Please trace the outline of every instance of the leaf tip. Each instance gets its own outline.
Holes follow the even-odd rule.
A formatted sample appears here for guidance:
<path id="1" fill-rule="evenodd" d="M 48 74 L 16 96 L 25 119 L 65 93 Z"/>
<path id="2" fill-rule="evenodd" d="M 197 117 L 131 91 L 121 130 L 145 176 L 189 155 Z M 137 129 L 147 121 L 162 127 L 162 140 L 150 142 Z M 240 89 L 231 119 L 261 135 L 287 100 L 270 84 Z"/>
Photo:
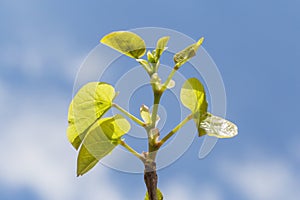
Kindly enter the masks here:
<path id="1" fill-rule="evenodd" d="M 198 46 L 200 46 L 203 42 L 204 41 L 204 37 L 202 37 L 198 40 L 197 45 Z"/>

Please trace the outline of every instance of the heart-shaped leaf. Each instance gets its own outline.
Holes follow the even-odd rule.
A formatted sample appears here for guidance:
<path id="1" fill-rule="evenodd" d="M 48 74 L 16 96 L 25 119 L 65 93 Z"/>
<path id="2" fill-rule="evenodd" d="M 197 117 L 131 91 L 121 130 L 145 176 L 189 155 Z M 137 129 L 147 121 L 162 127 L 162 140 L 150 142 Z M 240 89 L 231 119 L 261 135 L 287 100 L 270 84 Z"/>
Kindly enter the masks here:
<path id="1" fill-rule="evenodd" d="M 83 86 L 77 93 L 73 99 L 69 107 L 68 120 L 69 124 L 67 130 L 67 135 L 68 139 L 75 149 L 78 149 L 87 132 L 88 129 L 95 123 L 97 119 L 101 118 L 107 110 L 111 108 L 113 99 L 115 98 L 115 92 L 114 88 L 110 85 L 106 83 L 100 82 L 92 82 Z"/>
<path id="2" fill-rule="evenodd" d="M 199 80 L 195 78 L 190 78 L 183 84 L 180 95 L 181 102 L 182 102 L 184 106 L 188 108 L 193 113 L 193 117 L 196 125 L 198 129 L 198 133 L 199 137 L 205 135 L 206 133 L 200 126 L 201 121 L 203 120 L 207 112 L 207 110 L 208 104 L 207 104 L 205 91 L 203 86 Z"/>
<path id="3" fill-rule="evenodd" d="M 98 162 L 100 160 L 111 152 L 119 143 L 118 143 L 123 135 L 127 133 L 130 129 L 130 124 L 125 118 L 120 115 L 115 115 L 115 116 L 98 120 L 87 132 L 87 134 L 80 149 L 78 156 L 77 163 L 77 176 L 83 175 L 95 166 Z"/>
<path id="4" fill-rule="evenodd" d="M 181 89 L 180 97 L 181 101 L 185 107 L 187 107 L 193 113 L 199 112 L 203 114 L 205 114 L 207 111 L 207 107 L 206 96 L 205 91 L 203 86 L 197 78 L 191 78 L 187 80 L 186 80 Z"/>
<path id="5" fill-rule="evenodd" d="M 123 54 L 133 58 L 137 59 L 141 57 L 145 54 L 146 48 L 145 42 L 144 41 L 141 37 L 134 33 L 126 31 L 116 31 L 118 32 L 114 32 L 110 33 L 102 38 L 100 42 L 122 53 Z"/>
<path id="6" fill-rule="evenodd" d="M 198 49 L 201 45 L 203 42 L 204 38 L 203 37 L 199 39 L 198 42 L 191 45 L 179 52 L 175 54 L 173 60 L 174 58 L 175 66 L 178 68 L 189 60 L 196 55 L 196 53 Z"/>

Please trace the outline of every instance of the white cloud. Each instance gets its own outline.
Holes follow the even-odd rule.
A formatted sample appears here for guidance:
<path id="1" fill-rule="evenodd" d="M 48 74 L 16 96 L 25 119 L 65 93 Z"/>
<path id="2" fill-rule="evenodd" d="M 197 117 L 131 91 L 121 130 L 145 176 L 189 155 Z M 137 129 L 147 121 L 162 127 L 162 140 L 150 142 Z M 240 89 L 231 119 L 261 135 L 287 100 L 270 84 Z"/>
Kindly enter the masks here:
<path id="1" fill-rule="evenodd" d="M 28 41 L 26 40 L 23 45 L 19 45 L 11 44 L 8 46 L 3 45 L 0 49 L 0 55 L 1 65 L 9 70 L 13 69 L 23 73 L 25 75 L 32 78 L 39 77 L 46 74 L 50 71 L 54 71 L 60 75 L 64 75 L 68 80 L 72 80 L 75 78 L 76 72 L 83 60 L 84 56 L 77 51 L 75 51 L 64 37 L 53 36 L 46 40 L 40 37 L 37 33 L 32 33 L 37 35 L 36 36 L 35 40 Z"/>
<path id="2" fill-rule="evenodd" d="M 64 100 L 60 99 L 47 98 L 47 102 L 40 106 L 38 99 L 27 97 L 25 103 L 13 118 L 2 120 L 2 132 L 0 135 L 0 157 L 1 161 L 0 170 L 0 177 L 1 183 L 13 188 L 19 186 L 21 187 L 25 185 L 46 200 L 61 199 L 67 200 L 82 199 L 103 199 L 118 200 L 122 199 L 122 195 L 111 179 L 106 174 L 108 169 L 99 165 L 92 171 L 83 177 L 75 178 L 76 158 L 76 153 L 67 141 L 65 133 L 66 127 L 66 115 L 64 111 L 67 109 L 62 109 L 66 104 Z M 14 102 L 9 102 L 8 107 L 13 108 Z M 17 110 L 10 109 L 14 112 Z"/>
<path id="3" fill-rule="evenodd" d="M 1 118 L 3 113 L 9 113 L 1 121 L 0 146 L 0 157 L 1 161 L 0 170 L 0 179 L 1 183 L 13 188 L 25 186 L 31 189 L 46 200 L 61 199 L 66 200 L 85 199 L 94 200 L 99 199 L 122 200 L 122 195 L 116 187 L 110 177 L 106 175 L 108 169 L 99 165 L 89 173 L 83 177 L 79 178 L 75 177 L 76 159 L 76 152 L 67 141 L 66 135 L 67 117 L 66 115 L 68 106 L 65 100 L 56 93 L 49 93 L 47 92 L 40 94 L 35 93 L 26 89 L 22 91 L 6 82 L 0 80 L 0 98 Z M 54 72 L 70 81 L 74 80 L 77 71 L 85 55 L 81 54 L 80 50 L 73 48 L 68 37 L 60 32 L 60 35 L 50 33 L 44 34 L 39 30 L 39 27 L 31 27 L 26 24 L 22 24 L 14 33 L 14 37 L 20 43 L 7 43 L 0 46 L 0 64 L 3 70 L 14 70 L 18 71 L 32 80 L 38 80 L 46 75 L 50 71 Z"/>
<path id="4" fill-rule="evenodd" d="M 175 200 L 179 199 L 186 200 L 192 199 L 213 200 L 219 200 L 223 199 L 222 196 L 221 192 L 217 186 L 215 185 L 210 184 L 200 185 L 195 185 L 191 184 L 189 180 L 185 181 L 177 181 L 181 178 L 177 177 L 176 180 L 173 180 L 167 183 L 165 188 L 163 184 L 162 187 L 162 191 L 165 198 L 166 199 Z"/>
<path id="5" fill-rule="evenodd" d="M 286 160 L 282 159 L 274 159 L 270 158 L 270 155 L 266 155 L 263 157 L 257 155 L 253 158 L 254 157 L 249 158 L 245 161 L 226 161 L 223 165 L 222 169 L 220 172 L 225 180 L 230 184 L 234 191 L 241 194 L 245 199 L 266 200 L 280 200 L 284 199 L 295 200 L 299 199 L 300 194 L 299 190 L 300 186 L 299 177 L 294 169 L 290 166 Z"/>

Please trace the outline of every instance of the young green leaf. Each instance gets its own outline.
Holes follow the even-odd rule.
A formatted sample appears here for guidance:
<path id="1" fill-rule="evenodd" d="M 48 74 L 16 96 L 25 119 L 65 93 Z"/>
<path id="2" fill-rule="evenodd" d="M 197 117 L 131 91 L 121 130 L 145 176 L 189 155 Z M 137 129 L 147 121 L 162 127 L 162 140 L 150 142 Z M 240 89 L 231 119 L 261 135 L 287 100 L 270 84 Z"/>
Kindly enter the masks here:
<path id="1" fill-rule="evenodd" d="M 98 162 L 100 160 L 111 152 L 118 144 L 118 142 L 123 135 L 127 133 L 130 129 L 130 124 L 125 118 L 120 115 L 115 115 L 115 116 L 98 120 L 87 132 L 87 134 L 80 149 L 77 160 L 77 176 L 83 175 L 95 166 Z"/>
<path id="2" fill-rule="evenodd" d="M 110 140 L 115 140 L 120 138 L 130 130 L 131 128 L 130 123 L 121 115 L 119 114 L 115 115 L 115 116 L 107 118 L 101 122 L 100 127 L 101 127 L 103 131 Z"/>
<path id="3" fill-rule="evenodd" d="M 196 53 L 198 49 L 201 45 L 203 42 L 204 38 L 203 37 L 199 39 L 198 42 L 191 45 L 179 52 L 175 54 L 173 60 L 174 58 L 175 66 L 178 68 L 189 60 L 196 55 Z"/>
<path id="4" fill-rule="evenodd" d="M 143 120 L 145 123 L 146 124 L 148 125 L 152 123 L 151 114 L 149 109 L 146 105 L 142 105 L 140 108 L 140 115 Z M 156 126 L 157 124 L 160 120 L 159 114 L 158 116 L 157 114 L 156 121 Z"/>
<path id="5" fill-rule="evenodd" d="M 149 50 L 147 53 L 147 58 L 150 63 L 155 63 L 156 62 L 155 57 Z"/>
<path id="6" fill-rule="evenodd" d="M 200 122 L 199 127 L 205 131 L 207 135 L 212 136 L 219 138 L 230 138 L 236 136 L 238 133 L 238 129 L 236 125 L 229 121 L 220 117 L 212 115 L 213 114 L 207 113 L 206 117 Z"/>
<path id="7" fill-rule="evenodd" d="M 206 97 L 205 91 L 203 86 L 198 79 L 194 78 L 189 78 L 191 79 L 186 80 L 181 89 L 180 97 L 181 101 L 185 107 L 187 107 L 193 113 L 199 112 L 205 114 L 207 110 L 207 106 Z"/>
<path id="8" fill-rule="evenodd" d="M 157 62 L 162 54 L 166 49 L 166 46 L 168 42 L 170 37 L 169 36 L 165 36 L 165 37 L 160 38 L 157 43 L 155 51 L 155 58 L 156 62 Z"/>
<path id="9" fill-rule="evenodd" d="M 182 102 L 184 106 L 188 108 L 193 113 L 193 117 L 198 130 L 199 137 L 204 135 L 207 133 L 201 128 L 200 124 L 201 122 L 204 118 L 207 112 L 207 110 L 208 104 L 207 104 L 205 91 L 203 86 L 198 79 L 194 78 L 190 78 L 183 84 L 180 95 L 181 102 Z"/>
<path id="10" fill-rule="evenodd" d="M 151 124 L 151 115 L 149 109 L 146 105 L 142 105 L 140 108 L 140 114 L 143 120 L 146 124 Z"/>
<path id="11" fill-rule="evenodd" d="M 111 108 L 113 100 L 115 96 L 115 92 L 114 88 L 110 85 L 106 83 L 100 82 L 90 82 L 82 87 L 77 93 L 73 99 L 69 107 L 68 120 L 69 124 L 67 130 L 67 135 L 68 139 L 75 149 L 78 149 L 89 128 L 95 123 L 97 119 L 101 118 L 107 110 Z"/>
<path id="12" fill-rule="evenodd" d="M 163 200 L 163 195 L 161 191 L 159 191 L 161 190 L 157 188 L 157 200 Z M 148 192 L 146 192 L 146 196 L 145 196 L 144 200 L 149 200 Z"/>
<path id="13" fill-rule="evenodd" d="M 134 33 L 126 31 L 116 31 L 118 32 L 114 32 L 110 33 L 102 38 L 100 42 L 130 57 L 137 59 L 141 57 L 145 54 L 146 48 L 144 40 L 141 37 Z"/>

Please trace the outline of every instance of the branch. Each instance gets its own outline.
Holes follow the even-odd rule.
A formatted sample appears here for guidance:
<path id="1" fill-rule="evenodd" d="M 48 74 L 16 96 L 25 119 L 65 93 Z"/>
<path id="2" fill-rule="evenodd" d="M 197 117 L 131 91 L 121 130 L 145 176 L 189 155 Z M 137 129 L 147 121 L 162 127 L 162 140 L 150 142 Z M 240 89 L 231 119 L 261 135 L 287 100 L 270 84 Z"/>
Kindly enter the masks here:
<path id="1" fill-rule="evenodd" d="M 154 91 L 154 103 L 152 113 L 151 119 L 152 121 L 152 128 L 154 128 L 156 123 L 157 115 L 159 106 L 160 100 L 162 93 L 155 93 Z"/>
<path id="2" fill-rule="evenodd" d="M 115 107 L 116 108 L 132 120 L 138 124 L 143 127 L 146 127 L 146 124 L 142 121 L 127 111 L 117 104 L 113 103 L 112 106 L 113 107 Z"/>
<path id="3" fill-rule="evenodd" d="M 142 155 L 137 152 L 124 141 L 122 139 L 120 142 L 120 146 L 121 145 L 125 148 L 131 153 L 141 160 L 143 163 L 145 160 L 145 159 Z"/>
<path id="4" fill-rule="evenodd" d="M 188 115 L 183 121 L 182 121 L 172 130 L 160 141 L 159 142 L 159 146 L 161 146 L 171 137 L 184 125 L 190 120 L 193 118 L 193 114 Z"/>
<path id="5" fill-rule="evenodd" d="M 163 85 L 161 89 L 163 93 L 165 91 L 168 85 L 172 79 L 174 75 L 178 69 L 178 68 L 179 67 L 175 66 L 169 75 L 167 79 Z"/>

